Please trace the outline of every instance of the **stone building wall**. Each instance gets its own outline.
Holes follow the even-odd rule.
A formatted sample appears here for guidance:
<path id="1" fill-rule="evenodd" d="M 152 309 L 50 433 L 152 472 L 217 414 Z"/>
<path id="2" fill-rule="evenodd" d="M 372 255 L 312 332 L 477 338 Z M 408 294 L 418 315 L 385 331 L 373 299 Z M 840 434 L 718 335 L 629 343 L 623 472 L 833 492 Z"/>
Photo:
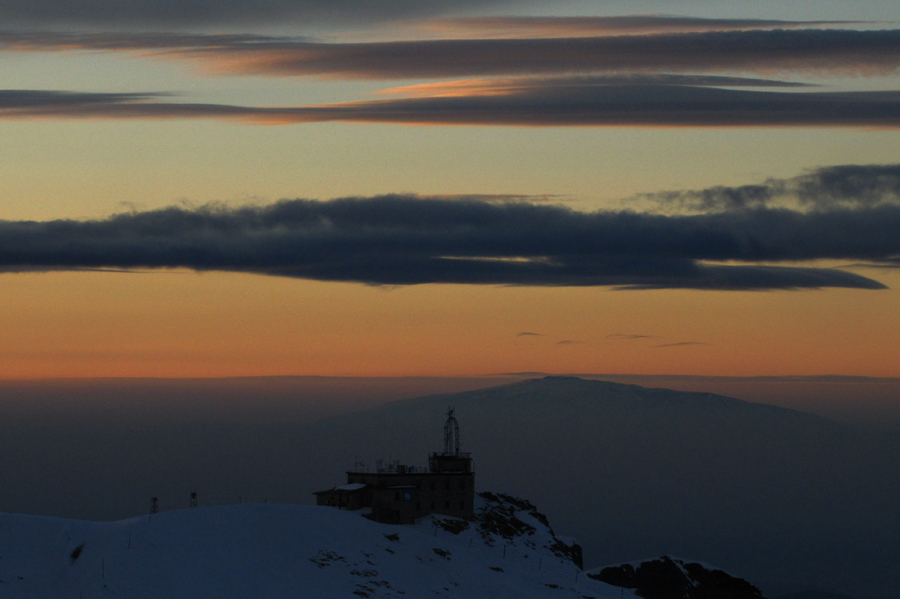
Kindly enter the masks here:
<path id="1" fill-rule="evenodd" d="M 317 500 L 317 505 L 336 507 L 347 510 L 359 510 L 366 505 L 364 490 L 348 491 L 340 489 L 333 489 L 315 493 Z"/>
<path id="2" fill-rule="evenodd" d="M 418 518 L 434 513 L 469 519 L 474 518 L 474 473 L 414 473 L 408 474 L 386 473 L 361 473 L 347 472 L 348 483 L 359 483 L 366 484 L 367 502 L 373 509 L 373 518 L 378 521 L 400 523 L 412 523 Z"/>

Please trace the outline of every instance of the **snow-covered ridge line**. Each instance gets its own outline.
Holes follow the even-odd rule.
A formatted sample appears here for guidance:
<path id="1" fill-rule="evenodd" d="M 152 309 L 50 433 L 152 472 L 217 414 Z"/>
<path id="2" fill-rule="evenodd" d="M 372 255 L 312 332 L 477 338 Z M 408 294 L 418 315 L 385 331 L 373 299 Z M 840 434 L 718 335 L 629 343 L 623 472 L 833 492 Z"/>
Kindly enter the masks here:
<path id="1" fill-rule="evenodd" d="M 411 525 L 377 524 L 358 513 L 323 507 L 268 504 L 247 504 L 171 511 L 115 522 L 92 522 L 0 513 L 0 596 L 15 598 L 50 597 L 146 599 L 152 598 L 193 599 L 198 597 L 239 598 L 431 597 L 485 599 L 534 597 L 621 598 L 623 590 L 586 577 L 572 558 L 575 545 L 556 538 L 545 519 L 528 501 L 490 492 L 479 497 L 475 521 L 434 515 Z"/>

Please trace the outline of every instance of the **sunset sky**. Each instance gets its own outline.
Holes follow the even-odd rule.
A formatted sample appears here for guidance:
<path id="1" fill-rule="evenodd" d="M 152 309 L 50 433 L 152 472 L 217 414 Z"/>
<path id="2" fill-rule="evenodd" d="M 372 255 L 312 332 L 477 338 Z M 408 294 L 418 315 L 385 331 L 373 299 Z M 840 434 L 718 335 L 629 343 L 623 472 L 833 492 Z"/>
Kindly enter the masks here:
<path id="1" fill-rule="evenodd" d="M 75 377 L 204 377 L 278 375 L 378 376 L 473 376 L 523 372 L 733 376 L 839 375 L 900 377 L 900 15 L 896 0 L 716 1 L 260 0 L 0 0 L 0 379 Z"/>

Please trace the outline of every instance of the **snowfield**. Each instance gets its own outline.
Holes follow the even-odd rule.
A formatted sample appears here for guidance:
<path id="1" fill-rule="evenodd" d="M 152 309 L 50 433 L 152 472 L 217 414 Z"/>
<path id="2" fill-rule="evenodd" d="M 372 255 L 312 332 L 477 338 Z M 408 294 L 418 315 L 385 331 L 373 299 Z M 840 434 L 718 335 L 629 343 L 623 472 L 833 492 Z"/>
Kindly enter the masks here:
<path id="1" fill-rule="evenodd" d="M 473 522 L 432 515 L 411 526 L 379 524 L 362 517 L 361 513 L 326 507 L 266 504 L 245 504 L 170 511 L 116 522 L 94 522 L 0 513 L 0 597 L 89 599 L 111 597 L 125 599 L 274 598 L 464 598 L 468 599 L 535 598 L 634 598 L 634 593 L 587 578 L 572 560 L 571 539 L 557 539 L 545 519 L 527 502 L 502 495 L 485 494 L 476 498 L 477 521 Z"/>

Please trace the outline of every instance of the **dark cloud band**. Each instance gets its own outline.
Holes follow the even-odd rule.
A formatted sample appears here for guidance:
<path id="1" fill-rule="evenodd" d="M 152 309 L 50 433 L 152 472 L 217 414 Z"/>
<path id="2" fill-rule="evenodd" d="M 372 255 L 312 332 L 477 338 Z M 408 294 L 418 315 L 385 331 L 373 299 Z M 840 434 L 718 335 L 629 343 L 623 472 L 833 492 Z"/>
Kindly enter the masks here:
<path id="1" fill-rule="evenodd" d="M 145 27 L 149 24 L 178 26 L 215 24 L 282 23 L 286 22 L 305 23 L 313 22 L 362 23 L 391 19 L 445 14 L 461 9 L 501 5 L 501 0 L 326 0 L 128 0 L 5 0 L 0 5 L 0 20 L 6 24 L 39 25 L 85 25 L 92 26 L 129 25 Z"/>
<path id="2" fill-rule="evenodd" d="M 371 79 L 404 79 L 583 74 L 617 72 L 715 72 L 732 71 L 769 73 L 774 70 L 823 72 L 834 71 L 858 75 L 895 73 L 900 65 L 900 30 L 777 29 L 668 33 L 570 38 L 492 39 L 448 39 L 359 43 L 325 43 L 254 35 L 102 34 L 66 34 L 47 32 L 0 32 L 0 47 L 8 51 L 23 50 L 35 51 L 90 50 L 115 51 L 145 50 L 164 52 L 170 57 L 198 60 L 218 72 L 238 74 L 313 76 Z"/>
<path id="3" fill-rule="evenodd" d="M 849 25 L 855 23 L 848 21 L 797 21 L 750 19 L 725 19 L 667 16 L 639 15 L 601 17 L 591 16 L 567 17 L 493 16 L 485 17 L 470 17 L 436 20 L 426 24 L 426 28 L 460 35 L 492 37 L 506 36 L 525 37 L 533 36 L 537 37 L 548 36 L 559 37 L 638 33 L 685 32 L 767 29 L 806 28 L 821 26 Z"/>
<path id="4" fill-rule="evenodd" d="M 158 94 L 87 94 L 46 91 L 0 90 L 0 119 L 31 118 L 110 118 L 133 119 L 172 118 L 215 118 L 269 124 L 328 122 L 349 122 L 454 125 L 555 126 L 671 126 L 694 127 L 789 126 L 900 127 L 900 92 L 801 92 L 728 89 L 641 81 L 623 82 L 579 78 L 546 80 L 534 79 L 488 82 L 458 95 L 442 95 L 300 107 L 252 107 L 212 104 L 167 102 Z"/>
<path id="5" fill-rule="evenodd" d="M 125 52 L 129 51 L 152 50 L 251 48 L 257 45 L 289 43 L 305 41 L 299 38 L 278 37 L 250 34 L 205 34 L 162 32 L 122 32 L 82 33 L 36 30 L 21 31 L 13 30 L 2 30 L 0 34 L 0 49 L 9 52 L 57 52 L 87 50 L 94 51 Z"/>
<path id="6" fill-rule="evenodd" d="M 0 222 L 0 268 L 8 271 L 101 268 L 182 268 L 246 272 L 320 280 L 395 285 L 446 283 L 563 286 L 614 286 L 635 288 L 760 289 L 839 287 L 875 289 L 884 287 L 877 281 L 840 270 L 763 264 L 759 263 L 841 258 L 887 261 L 900 254 L 900 207 L 888 206 L 863 210 L 807 214 L 771 210 L 686 217 L 610 212 L 582 213 L 558 206 L 431 200 L 402 195 L 327 201 L 292 200 L 265 207 L 180 209 L 176 208 L 118 215 L 98 221 Z"/>
<path id="7" fill-rule="evenodd" d="M 693 127 L 804 126 L 897 127 L 900 123 L 900 92 L 800 92 L 723 89 L 690 85 L 675 85 L 640 82 L 610 85 L 606 82 L 587 79 L 526 80 L 505 82 L 494 88 L 488 85 L 469 94 L 448 95 L 338 104 L 303 108 L 295 114 L 296 120 L 458 125 L 562 126 L 670 126 Z"/>
<path id="8" fill-rule="evenodd" d="M 831 210 L 837 208 L 870 207 L 888 204 L 900 205 L 900 164 L 887 165 L 843 165 L 820 168 L 799 176 L 787 179 L 770 179 L 760 184 L 739 186 L 717 186 L 700 190 L 670 191 L 638 196 L 633 200 L 649 200 L 665 207 L 707 212 L 744 210 L 768 207 L 787 206 L 819 210 Z"/>
<path id="9" fill-rule="evenodd" d="M 835 71 L 859 75 L 895 73 L 900 63 L 900 30 L 868 31 L 844 30 L 774 30 L 770 31 L 723 31 L 677 34 L 658 34 L 580 38 L 435 40 L 343 44 L 275 42 L 182 50 L 180 56 L 207 61 L 218 70 L 242 74 L 316 76 L 373 79 L 414 79 L 514 75 L 552 75 L 613 72 L 710 72 L 733 71 L 769 73 L 773 70 L 826 72 Z"/>

